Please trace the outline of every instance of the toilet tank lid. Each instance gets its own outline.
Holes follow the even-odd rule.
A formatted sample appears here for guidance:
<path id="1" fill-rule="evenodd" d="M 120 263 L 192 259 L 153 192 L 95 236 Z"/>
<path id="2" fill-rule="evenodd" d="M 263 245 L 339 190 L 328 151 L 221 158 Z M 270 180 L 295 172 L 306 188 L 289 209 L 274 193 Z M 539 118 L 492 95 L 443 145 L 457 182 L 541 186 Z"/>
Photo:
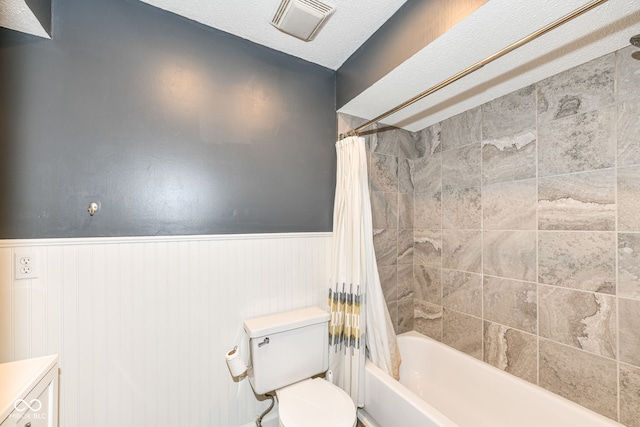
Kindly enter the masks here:
<path id="1" fill-rule="evenodd" d="M 328 312 L 317 307 L 309 307 L 307 308 L 244 320 L 244 328 L 250 338 L 254 338 L 311 325 L 328 321 L 330 316 Z"/>

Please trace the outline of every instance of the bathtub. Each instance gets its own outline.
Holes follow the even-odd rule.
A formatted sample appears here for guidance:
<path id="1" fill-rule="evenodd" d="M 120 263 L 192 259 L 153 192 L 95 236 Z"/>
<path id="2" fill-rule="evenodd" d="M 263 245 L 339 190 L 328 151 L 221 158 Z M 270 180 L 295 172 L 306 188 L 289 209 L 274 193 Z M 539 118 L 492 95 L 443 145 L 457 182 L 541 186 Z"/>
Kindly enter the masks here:
<path id="1" fill-rule="evenodd" d="M 358 413 L 359 419 L 368 427 L 541 427 L 559 427 L 578 426 L 583 427 L 620 426 L 620 424 L 548 391 L 505 372 L 416 332 L 412 331 L 398 336 L 402 361 L 400 382 L 395 381 L 370 362 L 365 366 L 365 405 Z"/>

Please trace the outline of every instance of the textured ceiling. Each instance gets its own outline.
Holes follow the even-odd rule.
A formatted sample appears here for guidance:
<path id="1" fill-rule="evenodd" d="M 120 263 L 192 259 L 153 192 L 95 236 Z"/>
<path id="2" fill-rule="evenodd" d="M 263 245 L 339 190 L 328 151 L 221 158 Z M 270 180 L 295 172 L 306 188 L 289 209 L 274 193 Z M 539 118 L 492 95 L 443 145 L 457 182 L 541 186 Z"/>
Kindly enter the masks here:
<path id="1" fill-rule="evenodd" d="M 352 54 L 388 19 L 404 4 L 407 0 L 328 0 L 324 3 L 335 6 L 336 10 L 312 42 L 306 42 L 295 38 L 281 32 L 270 24 L 275 12 L 280 4 L 279 0 L 140 0 L 146 3 L 177 14 L 208 26 L 213 27 L 251 41 L 335 70 Z"/>
<path id="2" fill-rule="evenodd" d="M 45 38 L 50 38 L 49 34 L 42 26 L 35 15 L 27 5 L 25 0 L 0 0 L 0 27 L 3 27 Z"/>

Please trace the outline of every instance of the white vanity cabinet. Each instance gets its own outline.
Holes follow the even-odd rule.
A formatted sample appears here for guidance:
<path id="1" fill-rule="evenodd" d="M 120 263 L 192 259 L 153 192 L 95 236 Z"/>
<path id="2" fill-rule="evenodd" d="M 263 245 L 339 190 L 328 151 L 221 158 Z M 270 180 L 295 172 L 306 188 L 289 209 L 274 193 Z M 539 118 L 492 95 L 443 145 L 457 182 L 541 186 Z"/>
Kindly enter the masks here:
<path id="1" fill-rule="evenodd" d="M 0 427 L 58 427 L 58 382 L 59 376 L 58 355 L 53 355 L 0 364 Z"/>

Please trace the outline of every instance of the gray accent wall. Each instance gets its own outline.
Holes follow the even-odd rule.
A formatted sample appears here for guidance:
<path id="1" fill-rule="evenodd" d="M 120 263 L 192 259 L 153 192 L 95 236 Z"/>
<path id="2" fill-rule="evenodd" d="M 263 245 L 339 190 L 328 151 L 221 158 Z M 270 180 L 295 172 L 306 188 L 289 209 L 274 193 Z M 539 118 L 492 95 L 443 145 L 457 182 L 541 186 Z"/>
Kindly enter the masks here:
<path id="1" fill-rule="evenodd" d="M 338 71 L 337 84 L 337 106 L 340 108 L 441 35 L 485 3 L 488 0 L 410 0 L 401 8 L 342 65 Z"/>
<path id="2" fill-rule="evenodd" d="M 0 34 L 0 238 L 30 238 L 331 231 L 335 177 L 335 72 L 207 27 L 134 0 L 58 0 L 53 3 L 53 40 L 45 40 L 1 28 Z M 91 201 L 100 202 L 101 210 L 92 218 L 86 211 Z"/>

